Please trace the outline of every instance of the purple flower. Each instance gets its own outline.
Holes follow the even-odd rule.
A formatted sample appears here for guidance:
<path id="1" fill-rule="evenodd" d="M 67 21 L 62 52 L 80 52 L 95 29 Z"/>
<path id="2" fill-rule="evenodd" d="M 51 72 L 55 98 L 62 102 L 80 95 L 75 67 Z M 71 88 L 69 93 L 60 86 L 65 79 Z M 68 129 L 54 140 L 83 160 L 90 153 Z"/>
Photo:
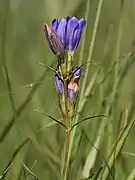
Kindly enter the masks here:
<path id="1" fill-rule="evenodd" d="M 79 20 L 76 17 L 72 16 L 74 17 L 69 17 L 63 18 L 60 20 L 57 19 L 57 18 L 52 21 L 52 28 L 47 28 L 50 26 L 46 25 L 44 31 L 47 39 L 50 46 L 53 51 L 54 52 L 58 51 L 61 53 L 61 50 L 74 51 L 77 47 L 79 43 L 83 29 L 85 26 L 86 22 L 84 18 L 83 18 Z M 52 37 L 52 33 L 55 37 L 53 40 Z M 54 50 L 54 49 L 58 49 L 55 51 Z M 55 48 L 57 47 L 61 47 L 59 48 Z M 54 46 L 56 47 L 52 47 L 53 46 Z M 50 32 L 51 30 L 51 34 Z"/>
<path id="2" fill-rule="evenodd" d="M 78 83 L 79 85 L 79 80 L 81 76 L 81 72 L 80 68 L 76 67 L 73 67 L 72 70 L 73 75 L 72 77 L 68 83 L 67 87 L 68 93 L 68 95 L 69 99 L 73 101 L 76 100 L 77 96 L 78 96 L 79 88 Z M 61 94 L 64 92 L 64 85 L 62 80 L 59 75 L 60 74 L 56 74 L 55 77 L 55 87 L 57 92 Z"/>
<path id="3" fill-rule="evenodd" d="M 73 74 L 75 78 L 80 78 L 81 74 L 81 69 L 77 67 L 73 67 L 72 70 Z"/>
<path id="4" fill-rule="evenodd" d="M 64 54 L 64 47 L 60 39 L 53 29 L 46 24 L 45 23 L 45 27 L 44 30 L 46 38 L 48 42 L 49 46 L 53 52 L 53 53 L 57 55 L 62 54 Z"/>
<path id="5" fill-rule="evenodd" d="M 57 92 L 62 93 L 63 93 L 64 89 L 63 81 L 62 80 L 58 74 L 56 74 L 55 77 L 55 87 Z"/>
<path id="6" fill-rule="evenodd" d="M 77 99 L 78 94 L 79 90 L 75 91 L 73 89 L 69 89 L 68 87 L 68 97 L 71 98 L 69 99 L 73 101 Z M 78 87 L 78 89 L 79 89 L 79 88 Z"/>

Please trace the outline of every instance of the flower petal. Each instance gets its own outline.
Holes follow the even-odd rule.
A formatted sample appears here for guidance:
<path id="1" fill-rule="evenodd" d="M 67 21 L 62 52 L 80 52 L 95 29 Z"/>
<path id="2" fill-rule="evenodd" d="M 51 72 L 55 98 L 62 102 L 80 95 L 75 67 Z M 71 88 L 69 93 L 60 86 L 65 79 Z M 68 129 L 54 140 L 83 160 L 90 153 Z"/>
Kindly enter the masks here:
<path id="1" fill-rule="evenodd" d="M 81 69 L 77 67 L 73 67 L 72 69 L 73 73 L 76 78 L 81 77 Z"/>
<path id="2" fill-rule="evenodd" d="M 78 91 L 78 86 L 74 88 L 76 88 L 77 89 L 72 89 L 68 88 L 68 96 L 70 100 L 71 101 L 75 101 L 78 95 L 79 89 Z"/>
<path id="3" fill-rule="evenodd" d="M 59 24 L 58 19 L 58 18 L 54 19 L 52 22 L 52 26 L 55 32 L 56 32 Z"/>
<path id="4" fill-rule="evenodd" d="M 68 17 L 67 15 L 66 20 L 67 24 L 70 19 L 69 15 Z"/>
<path id="5" fill-rule="evenodd" d="M 63 44 L 65 45 L 65 32 L 66 26 L 67 24 L 66 19 L 62 18 L 64 19 L 60 19 L 62 20 L 60 21 L 56 32 L 57 32 L 57 34 L 60 38 Z"/>
<path id="6" fill-rule="evenodd" d="M 84 28 L 86 24 L 86 20 L 83 18 L 81 18 L 78 22 L 79 24 L 79 26 L 82 30 Z"/>
<path id="7" fill-rule="evenodd" d="M 79 43 L 81 36 L 83 28 L 85 27 L 86 22 L 83 18 L 79 20 L 78 23 L 78 27 L 77 25 L 74 31 L 74 35 L 73 37 L 72 44 L 73 48 L 76 49 Z"/>
<path id="8" fill-rule="evenodd" d="M 73 33 L 74 29 L 78 22 L 78 19 L 75 17 L 73 17 L 69 19 L 66 30 L 66 48 L 68 49 L 72 49 L 72 41 Z"/>
<path id="9" fill-rule="evenodd" d="M 74 29 L 74 30 L 71 43 L 72 43 L 72 49 L 70 50 L 75 50 L 77 46 L 76 46 L 78 43 L 79 39 L 78 38 L 79 24 L 77 24 L 75 28 Z"/>
<path id="10" fill-rule="evenodd" d="M 55 87 L 57 92 L 62 93 L 64 89 L 63 83 L 61 79 L 58 75 L 55 75 Z"/>
<path id="11" fill-rule="evenodd" d="M 45 27 L 44 30 L 46 38 L 50 47 L 54 53 L 55 54 L 60 55 L 58 54 L 63 54 L 64 52 L 64 47 L 61 41 L 55 31 L 50 27 L 46 24 L 45 23 Z"/>

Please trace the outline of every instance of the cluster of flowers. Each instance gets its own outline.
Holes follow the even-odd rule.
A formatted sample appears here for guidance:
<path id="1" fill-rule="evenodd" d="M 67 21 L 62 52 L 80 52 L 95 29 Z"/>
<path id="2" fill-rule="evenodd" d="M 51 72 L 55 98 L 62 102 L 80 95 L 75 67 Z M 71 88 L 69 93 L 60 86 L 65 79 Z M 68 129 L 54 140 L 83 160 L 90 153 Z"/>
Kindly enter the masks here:
<path id="1" fill-rule="evenodd" d="M 63 96 L 65 96 L 65 92 L 69 102 L 69 106 L 71 106 L 75 104 L 78 95 L 79 89 L 79 82 L 81 75 L 81 69 L 78 67 L 74 67 L 73 60 L 73 56 L 75 51 L 78 46 L 81 37 L 82 31 L 85 26 L 86 22 L 83 18 L 79 20 L 75 17 L 65 17 L 67 18 L 63 18 L 59 21 L 57 18 L 52 21 L 52 26 L 50 27 L 49 25 L 45 24 L 44 32 L 50 48 L 57 57 L 58 61 L 55 77 L 55 86 L 61 100 L 60 99 L 60 104 L 64 103 L 63 102 Z"/>

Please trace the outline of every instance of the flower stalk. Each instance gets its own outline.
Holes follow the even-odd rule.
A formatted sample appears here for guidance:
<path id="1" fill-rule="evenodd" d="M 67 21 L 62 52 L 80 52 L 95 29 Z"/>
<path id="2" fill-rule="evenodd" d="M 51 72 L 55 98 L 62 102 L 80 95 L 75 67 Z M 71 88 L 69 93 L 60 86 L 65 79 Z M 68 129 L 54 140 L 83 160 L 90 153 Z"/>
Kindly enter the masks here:
<path id="1" fill-rule="evenodd" d="M 68 104 L 67 98 L 68 100 L 67 93 L 68 95 L 67 87 L 67 83 L 65 80 L 64 85 L 64 95 L 65 107 L 65 111 L 66 113 L 64 117 L 62 118 L 64 119 L 66 128 L 65 133 L 65 149 L 64 162 L 62 170 L 62 176 L 63 180 L 66 180 L 67 176 L 68 164 L 68 157 L 69 151 L 70 137 L 71 121 L 71 119 L 69 115 Z"/>
<path id="2" fill-rule="evenodd" d="M 52 27 L 48 26 L 50 25 L 45 24 L 44 33 L 45 31 L 45 36 L 48 42 L 48 44 L 52 51 L 56 56 L 57 57 L 58 63 L 56 67 L 55 82 L 55 86 L 57 94 L 58 94 L 59 104 L 63 118 L 65 126 L 65 148 L 64 161 L 62 169 L 62 179 L 65 180 L 67 179 L 68 169 L 68 161 L 69 151 L 70 139 L 70 135 L 72 120 L 74 116 L 75 112 L 75 106 L 79 91 L 79 82 L 81 75 L 81 69 L 77 67 L 74 67 L 74 53 L 78 46 L 81 37 L 82 31 L 85 26 L 86 22 L 83 18 L 79 20 L 75 17 L 65 17 L 67 18 L 63 18 L 59 21 L 57 18 L 52 21 Z"/>

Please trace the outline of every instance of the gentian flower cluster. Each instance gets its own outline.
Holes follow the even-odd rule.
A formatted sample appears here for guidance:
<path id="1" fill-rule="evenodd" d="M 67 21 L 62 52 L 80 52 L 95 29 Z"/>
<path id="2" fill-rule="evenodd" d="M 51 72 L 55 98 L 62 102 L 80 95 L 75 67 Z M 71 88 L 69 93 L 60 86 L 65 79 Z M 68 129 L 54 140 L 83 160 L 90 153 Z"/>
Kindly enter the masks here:
<path id="1" fill-rule="evenodd" d="M 79 90 L 79 80 L 81 76 L 81 69 L 77 67 L 74 67 L 73 61 L 73 57 L 74 53 L 78 46 L 81 36 L 83 29 L 85 26 L 86 22 L 84 18 L 83 18 L 79 20 L 75 17 L 67 17 L 60 20 L 57 19 L 57 18 L 52 21 L 52 26 L 45 24 L 44 33 L 45 31 L 45 36 L 48 42 L 49 46 L 55 55 L 57 56 L 58 62 L 56 70 L 55 79 L 55 84 L 56 90 L 59 94 L 61 107 L 64 111 L 63 105 L 65 102 L 63 96 L 67 96 L 69 109 L 71 109 L 70 105 L 73 108 L 77 98 Z"/>
<path id="2" fill-rule="evenodd" d="M 45 30 L 45 35 L 48 41 L 50 47 L 55 54 L 60 54 L 66 51 L 74 52 L 76 49 L 79 43 L 82 32 L 83 29 L 86 23 L 86 22 L 83 18 L 79 20 L 75 17 L 65 17 L 67 18 L 63 18 L 59 21 L 58 19 L 54 19 L 52 22 L 52 27 L 51 27 L 46 24 L 45 25 L 44 32 Z"/>

